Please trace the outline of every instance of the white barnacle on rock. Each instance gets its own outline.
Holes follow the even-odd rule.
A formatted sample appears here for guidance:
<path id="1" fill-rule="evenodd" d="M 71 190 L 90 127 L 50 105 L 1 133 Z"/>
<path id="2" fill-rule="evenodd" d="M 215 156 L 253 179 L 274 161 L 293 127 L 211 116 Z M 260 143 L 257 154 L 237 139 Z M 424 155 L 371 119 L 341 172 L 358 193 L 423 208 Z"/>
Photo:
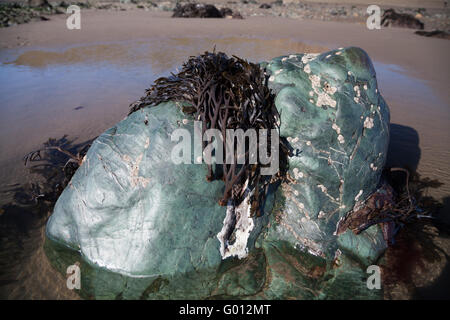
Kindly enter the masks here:
<path id="1" fill-rule="evenodd" d="M 354 90 L 356 94 L 357 97 L 360 97 L 360 89 L 358 85 L 356 85 L 355 87 L 354 85 Z"/>
<path id="2" fill-rule="evenodd" d="M 345 138 L 343 137 L 344 136 L 340 134 L 339 133 L 338 138 L 339 143 L 343 144 L 345 142 Z"/>
<path id="3" fill-rule="evenodd" d="M 306 64 L 304 68 L 304 71 L 309 74 L 310 72 L 311 74 L 311 69 L 309 64 Z"/>
<path id="4" fill-rule="evenodd" d="M 184 119 L 183 118 L 182 123 L 186 125 L 187 123 L 188 125 L 188 119 Z"/>
<path id="5" fill-rule="evenodd" d="M 341 55 L 342 52 L 340 51 L 338 51 L 334 54 L 339 55 Z"/>
<path id="6" fill-rule="evenodd" d="M 374 124 L 373 122 L 373 118 L 367 117 L 366 118 L 364 122 L 364 128 L 368 128 L 369 129 L 373 128 Z"/>
<path id="7" fill-rule="evenodd" d="M 355 197 L 354 200 L 357 201 L 358 201 L 360 197 L 363 193 L 363 189 L 362 191 L 361 189 Z"/>
<path id="8" fill-rule="evenodd" d="M 311 97 L 314 95 L 314 91 L 310 91 L 309 94 Z"/>
<path id="9" fill-rule="evenodd" d="M 307 53 L 309 54 L 304 54 L 301 59 L 302 63 L 306 64 L 315 59 L 318 55 L 319 54 Z"/>
<path id="10" fill-rule="evenodd" d="M 370 167 L 373 171 L 376 171 L 377 170 L 377 166 L 376 166 L 372 163 L 371 162 Z"/>
<path id="11" fill-rule="evenodd" d="M 341 263 L 340 258 L 342 254 L 341 250 L 337 249 L 335 252 L 334 259 L 334 263 L 339 266 L 343 263 L 342 262 Z"/>
<path id="12" fill-rule="evenodd" d="M 326 92 L 328 91 L 332 96 L 336 90 L 336 88 L 332 87 L 331 87 L 327 84 L 325 84 L 326 89 L 320 90 L 321 89 L 320 80 L 320 76 L 316 75 L 310 75 L 309 77 L 313 91 L 318 95 L 317 99 L 316 104 L 317 107 L 326 106 L 330 106 L 334 108 L 336 107 L 336 101 Z"/>
<path id="13" fill-rule="evenodd" d="M 364 90 L 368 90 L 368 86 L 366 84 L 363 86 Z"/>
<path id="14" fill-rule="evenodd" d="M 283 70 L 284 69 L 279 69 L 274 72 L 275 76 L 276 75 L 280 74 Z"/>
<path id="15" fill-rule="evenodd" d="M 311 82 L 313 90 L 314 89 L 320 87 L 320 76 L 316 75 L 310 75 L 309 78 Z"/>
<path id="16" fill-rule="evenodd" d="M 334 95 L 334 94 L 337 90 L 337 88 L 329 85 L 328 83 L 325 83 L 323 90 L 328 94 L 333 95 Z"/>
<path id="17" fill-rule="evenodd" d="M 273 75 L 269 77 L 269 81 L 274 81 L 275 79 L 275 77 Z"/>
<path id="18" fill-rule="evenodd" d="M 283 57 L 282 60 L 282 62 L 285 62 L 288 58 L 287 57 Z"/>
<path id="19" fill-rule="evenodd" d="M 306 145 L 311 146 L 311 141 L 307 141 L 306 144 Z"/>
<path id="20" fill-rule="evenodd" d="M 320 211 L 318 215 L 318 218 L 321 219 L 325 218 L 326 214 L 324 211 Z"/>
<path id="21" fill-rule="evenodd" d="M 322 192 L 325 193 L 327 192 L 327 188 L 323 185 L 322 186 L 321 184 L 316 186 L 320 189 L 321 189 Z"/>
<path id="22" fill-rule="evenodd" d="M 335 123 L 332 124 L 332 129 L 335 130 L 339 135 L 341 131 L 341 130 L 339 126 Z"/>
<path id="23" fill-rule="evenodd" d="M 354 97 L 354 101 L 357 103 L 359 103 L 359 98 L 358 97 Z"/>
<path id="24" fill-rule="evenodd" d="M 298 168 L 294 168 L 293 170 L 294 178 L 298 180 L 298 179 L 303 178 L 304 174 L 301 172 L 300 172 Z"/>
<path id="25" fill-rule="evenodd" d="M 353 74 L 351 73 L 353 72 L 349 71 L 346 73 L 350 76 Z"/>

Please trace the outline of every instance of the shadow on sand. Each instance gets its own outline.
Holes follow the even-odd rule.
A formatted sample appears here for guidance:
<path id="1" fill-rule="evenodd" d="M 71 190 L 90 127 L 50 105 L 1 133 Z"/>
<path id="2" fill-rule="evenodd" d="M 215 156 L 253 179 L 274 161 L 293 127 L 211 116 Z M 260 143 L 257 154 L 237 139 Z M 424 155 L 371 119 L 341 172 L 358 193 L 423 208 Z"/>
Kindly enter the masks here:
<path id="1" fill-rule="evenodd" d="M 411 174 L 408 187 L 416 205 L 423 210 L 424 215 L 431 214 L 432 218 L 422 218 L 413 223 L 404 226 L 397 235 L 395 243 L 387 249 L 382 259 L 383 281 L 385 289 L 385 297 L 395 299 L 448 299 L 450 295 L 450 258 L 448 254 L 450 239 L 450 225 L 448 224 L 450 208 L 450 197 L 446 197 L 441 203 L 428 195 L 428 189 L 439 188 L 443 183 L 426 177 L 421 177 L 416 171 L 420 161 L 421 153 L 419 146 L 419 136 L 416 130 L 410 127 L 397 124 L 391 124 L 391 135 L 386 166 L 386 171 L 394 167 L 401 167 L 409 170 Z M 389 177 L 389 182 L 398 193 L 406 192 L 405 174 L 401 172 L 390 172 Z"/>

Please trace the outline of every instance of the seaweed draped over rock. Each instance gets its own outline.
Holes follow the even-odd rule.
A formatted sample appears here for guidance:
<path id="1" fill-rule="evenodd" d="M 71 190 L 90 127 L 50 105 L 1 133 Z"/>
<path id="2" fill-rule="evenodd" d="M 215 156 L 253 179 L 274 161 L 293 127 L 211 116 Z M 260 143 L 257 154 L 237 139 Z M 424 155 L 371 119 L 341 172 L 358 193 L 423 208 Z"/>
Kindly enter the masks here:
<path id="1" fill-rule="evenodd" d="M 271 129 L 279 129 L 280 117 L 274 102 L 275 96 L 268 87 L 268 77 L 260 66 L 246 61 L 235 56 L 229 58 L 225 53 L 205 52 L 202 56 L 192 57 L 184 63 L 181 72 L 157 79 L 152 87 L 146 91 L 147 95 L 131 105 L 130 114 L 144 107 L 170 101 L 188 102 L 189 106 L 182 106 L 183 112 L 194 115 L 195 119 L 202 121 L 202 137 L 207 129 L 216 129 L 220 130 L 223 141 L 227 141 L 227 129 L 257 130 L 267 129 L 267 136 L 270 147 L 271 135 Z M 235 144 L 232 149 L 225 148 L 224 158 L 228 159 L 227 152 L 233 152 L 232 162 L 224 161 L 222 168 L 213 169 L 212 165 L 208 164 L 207 181 L 222 177 L 225 183 L 225 189 L 223 197 L 219 202 L 222 206 L 227 204 L 230 198 L 236 204 L 240 203 L 247 188 L 254 191 L 253 200 L 254 211 L 267 192 L 269 184 L 274 178 L 283 176 L 279 172 L 272 176 L 261 176 L 261 162 L 254 164 L 249 163 L 249 146 L 247 142 L 244 155 L 239 154 Z M 280 156 L 287 155 L 287 147 L 281 144 Z M 245 164 L 238 164 L 237 158 L 245 156 Z M 202 151 L 206 146 L 206 142 L 202 141 Z"/>

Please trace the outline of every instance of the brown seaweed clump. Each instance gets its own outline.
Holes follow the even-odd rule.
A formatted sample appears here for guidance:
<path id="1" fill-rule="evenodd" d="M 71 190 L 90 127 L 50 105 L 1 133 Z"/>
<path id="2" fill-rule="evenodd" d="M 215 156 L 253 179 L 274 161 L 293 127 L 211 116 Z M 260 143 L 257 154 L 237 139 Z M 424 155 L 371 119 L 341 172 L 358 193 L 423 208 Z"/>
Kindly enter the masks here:
<path id="1" fill-rule="evenodd" d="M 271 141 L 270 130 L 275 129 L 279 130 L 280 118 L 274 102 L 275 96 L 267 86 L 268 77 L 258 64 L 253 64 L 235 56 L 229 58 L 225 53 L 205 52 L 202 56 L 192 57 L 184 63 L 180 72 L 167 77 L 157 79 L 152 87 L 146 91 L 147 95 L 131 105 L 130 114 L 144 107 L 169 101 L 186 102 L 190 105 L 183 107 L 183 111 L 194 116 L 198 120 L 202 122 L 202 134 L 208 129 L 218 129 L 222 134 L 222 140 L 226 141 L 227 129 L 243 129 L 268 130 L 268 141 Z M 254 190 L 252 202 L 252 207 L 257 207 L 264 198 L 268 191 L 269 184 L 283 175 L 279 172 L 273 176 L 264 176 L 260 174 L 262 163 L 250 164 L 248 160 L 248 142 L 245 146 L 245 164 L 236 164 L 238 156 L 235 145 L 234 150 L 234 162 L 230 164 L 215 165 L 214 170 L 212 165 L 208 165 L 207 181 L 220 178 L 226 183 L 223 198 L 219 201 L 220 205 L 227 205 L 230 199 L 237 205 L 241 202 L 246 189 Z M 283 168 L 282 162 L 289 150 L 281 140 L 279 153 L 280 157 L 280 168 Z M 227 159 L 227 147 L 223 155 Z M 203 150 L 207 144 L 203 142 Z"/>
<path id="2" fill-rule="evenodd" d="M 49 138 L 47 142 L 45 142 L 43 147 L 27 154 L 23 158 L 24 164 L 26 167 L 29 163 L 42 161 L 46 161 L 47 164 L 41 175 L 46 174 L 50 167 L 57 168 L 61 168 L 61 172 L 63 173 L 63 178 L 59 177 L 57 178 L 52 176 L 57 183 L 57 187 L 54 188 L 54 193 L 58 195 L 58 196 L 67 185 L 76 171 L 81 165 L 94 139 L 85 142 L 78 145 L 72 145 L 71 141 L 67 140 L 67 135 L 65 135 L 59 139 Z M 33 171 L 37 171 L 35 167 Z M 36 199 L 40 197 L 40 194 Z"/>
<path id="3" fill-rule="evenodd" d="M 396 235 L 400 229 L 415 222 L 433 219 L 432 213 L 436 211 L 438 204 L 433 200 L 430 204 L 430 200 L 422 196 L 422 189 L 430 187 L 435 187 L 436 183 L 432 181 L 431 184 L 425 179 L 420 180 L 417 176 L 417 172 L 413 174 L 413 180 L 410 179 L 411 172 L 404 168 L 385 168 L 380 187 L 364 202 L 356 204 L 354 209 L 347 214 L 339 223 L 336 233 L 338 235 L 344 233 L 347 229 L 352 230 L 354 234 L 359 234 L 373 225 L 380 224 L 382 228 L 384 237 L 388 244 L 393 244 Z M 399 180 L 399 173 L 404 175 L 403 181 Z M 412 181 L 413 188 L 409 187 Z"/>

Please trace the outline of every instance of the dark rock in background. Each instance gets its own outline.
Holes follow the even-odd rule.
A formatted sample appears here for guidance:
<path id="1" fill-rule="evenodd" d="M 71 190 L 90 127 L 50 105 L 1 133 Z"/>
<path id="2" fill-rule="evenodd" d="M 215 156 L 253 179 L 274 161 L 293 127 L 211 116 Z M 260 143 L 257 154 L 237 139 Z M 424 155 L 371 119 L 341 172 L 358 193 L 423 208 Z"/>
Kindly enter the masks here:
<path id="1" fill-rule="evenodd" d="M 174 10 L 172 17 L 187 18 L 223 18 L 222 14 L 214 5 L 202 4 L 189 3 L 183 5 L 177 4 Z"/>
<path id="2" fill-rule="evenodd" d="M 233 11 L 229 8 L 221 8 L 220 10 L 220 14 L 221 13 L 223 17 L 231 16 L 232 18 L 233 14 Z"/>
<path id="3" fill-rule="evenodd" d="M 409 14 L 398 13 L 393 9 L 386 9 L 382 17 L 381 25 L 384 27 L 398 27 L 418 29 L 424 29 L 424 24 L 418 19 Z"/>
<path id="4" fill-rule="evenodd" d="M 178 3 L 174 9 L 172 17 L 183 18 L 224 18 L 243 19 L 242 15 L 238 11 L 234 11 L 230 8 L 226 7 L 219 9 L 213 5 L 205 4 L 188 3 L 183 5 Z"/>
<path id="5" fill-rule="evenodd" d="M 71 4 L 75 4 L 81 8 L 86 9 L 92 7 L 89 1 L 78 1 L 70 4 L 64 1 L 33 0 L 28 1 L 5 3 L 0 3 L 0 27 L 8 27 L 13 25 L 27 23 L 33 21 L 46 21 L 50 20 L 49 15 L 58 14 L 66 14 L 66 8 Z"/>

